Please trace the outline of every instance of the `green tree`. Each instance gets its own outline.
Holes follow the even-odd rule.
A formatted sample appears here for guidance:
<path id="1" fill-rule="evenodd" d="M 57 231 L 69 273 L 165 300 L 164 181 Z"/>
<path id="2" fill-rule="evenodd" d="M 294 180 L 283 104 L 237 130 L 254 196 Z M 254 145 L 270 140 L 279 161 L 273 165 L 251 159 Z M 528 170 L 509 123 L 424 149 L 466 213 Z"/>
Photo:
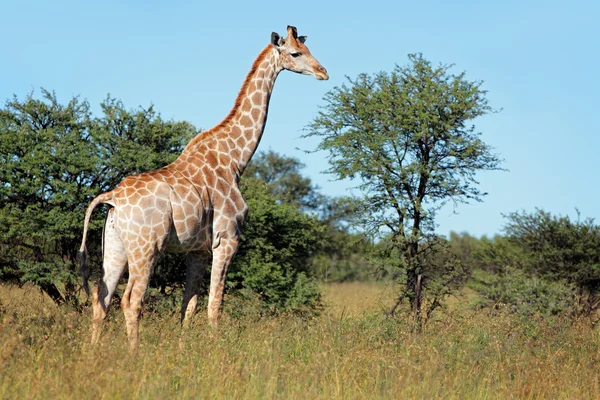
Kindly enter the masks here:
<path id="1" fill-rule="evenodd" d="M 307 211 L 316 210 L 319 206 L 321 198 L 316 188 L 308 177 L 302 175 L 301 170 L 305 166 L 298 159 L 282 155 L 271 150 L 264 152 L 257 152 L 245 170 L 243 179 L 254 178 L 258 179 L 267 184 L 270 192 L 279 202 L 288 203 Z"/>
<path id="2" fill-rule="evenodd" d="M 100 105 L 102 114 L 92 120 L 89 128 L 90 134 L 97 148 L 97 164 L 93 183 L 99 185 L 99 192 L 111 190 L 120 183 L 123 178 L 127 176 L 160 168 L 174 161 L 198 131 L 192 124 L 186 122 L 164 121 L 151 104 L 148 108 L 139 108 L 135 110 L 128 110 L 120 100 L 113 98 L 109 95 Z"/>
<path id="3" fill-rule="evenodd" d="M 248 187 L 246 180 L 253 182 L 257 180 L 265 184 L 271 196 L 275 198 L 277 203 L 290 205 L 301 211 L 310 213 L 318 217 L 319 221 L 323 224 L 320 243 L 314 249 L 311 268 L 318 279 L 338 281 L 367 279 L 370 270 L 364 255 L 367 243 L 364 237 L 350 232 L 349 227 L 354 216 L 355 200 L 350 198 L 341 197 L 337 198 L 330 198 L 319 193 L 317 187 L 313 185 L 309 177 L 303 175 L 301 170 L 304 166 L 298 159 L 280 154 L 273 151 L 258 152 L 245 170 L 242 180 L 243 187 Z M 310 264 L 311 258 L 304 261 Z M 249 191 L 250 196 L 255 192 Z"/>
<path id="4" fill-rule="evenodd" d="M 54 93 L 43 91 L 43 98 L 39 100 L 29 96 L 22 102 L 13 96 L 0 111 L 0 228 L 0 276 L 3 280 L 30 281 L 36 284 L 59 304 L 67 300 L 75 301 L 76 276 L 72 267 L 72 255 L 75 248 L 83 212 L 82 205 L 93 193 L 92 181 L 89 177 L 94 169 L 95 147 L 89 132 L 90 115 L 88 102 L 74 98 L 65 106 L 59 104 Z"/>
<path id="5" fill-rule="evenodd" d="M 88 103 L 76 97 L 62 106 L 54 93 L 42 90 L 41 98 L 35 98 L 32 93 L 23 100 L 13 96 L 0 111 L 0 228 L 0 279 L 18 282 L 33 282 L 58 303 L 68 302 L 77 303 L 78 278 L 74 260 L 81 238 L 83 216 L 89 200 L 99 193 L 113 187 L 125 176 L 164 165 L 172 161 L 195 132 L 190 124 L 162 120 L 151 108 L 127 111 L 119 101 L 108 97 L 102 105 L 102 115 L 95 118 L 91 115 Z M 95 229 L 90 252 L 99 266 L 100 229 Z M 102 226 L 102 217 L 99 212 L 92 225 L 97 228 Z"/>
<path id="6" fill-rule="evenodd" d="M 374 279 L 377 272 L 370 263 L 367 256 L 373 244 L 364 233 L 352 230 L 355 224 L 357 199 L 350 197 L 341 197 L 329 198 L 323 197 L 319 210 L 319 218 L 324 224 L 325 232 L 324 232 L 322 249 L 316 256 L 313 263 L 316 273 L 321 280 L 328 282 L 359 281 Z"/>
<path id="7" fill-rule="evenodd" d="M 382 72 L 371 76 L 364 73 L 325 94 L 325 103 L 318 115 L 308 127 L 307 136 L 321 138 L 316 150 L 326 150 L 329 154 L 330 172 L 338 179 L 357 178 L 365 199 L 361 204 L 362 224 L 366 231 L 376 237 L 390 236 L 393 249 L 398 253 L 397 267 L 405 272 L 404 288 L 400 298 L 408 297 L 419 326 L 421 321 L 422 285 L 427 279 L 422 262 L 428 258 L 419 256 L 424 244 L 437 241 L 434 232 L 436 212 L 447 202 L 480 201 L 485 194 L 479 190 L 475 175 L 479 171 L 500 169 L 500 160 L 482 140 L 470 121 L 492 111 L 480 82 L 467 81 L 464 72 L 457 75 L 450 74 L 448 64 L 435 67 L 421 55 L 410 54 L 408 66 L 396 66 L 391 73 Z"/>

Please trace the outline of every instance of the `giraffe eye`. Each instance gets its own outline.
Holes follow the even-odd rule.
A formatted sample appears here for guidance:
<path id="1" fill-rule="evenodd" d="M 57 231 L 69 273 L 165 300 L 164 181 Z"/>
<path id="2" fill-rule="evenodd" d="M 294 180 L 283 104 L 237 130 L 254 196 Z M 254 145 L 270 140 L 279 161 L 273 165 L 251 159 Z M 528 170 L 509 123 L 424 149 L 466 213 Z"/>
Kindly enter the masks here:
<path id="1" fill-rule="evenodd" d="M 300 56 L 302 54 L 298 52 L 293 52 L 295 53 L 290 53 L 290 55 L 294 58 L 296 58 Z"/>

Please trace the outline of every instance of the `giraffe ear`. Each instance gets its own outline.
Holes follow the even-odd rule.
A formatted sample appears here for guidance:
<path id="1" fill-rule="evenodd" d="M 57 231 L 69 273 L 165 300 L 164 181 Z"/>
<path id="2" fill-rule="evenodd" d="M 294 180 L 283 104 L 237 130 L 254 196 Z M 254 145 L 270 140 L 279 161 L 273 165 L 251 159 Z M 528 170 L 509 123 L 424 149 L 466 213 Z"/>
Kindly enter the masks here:
<path id="1" fill-rule="evenodd" d="M 284 38 L 281 38 L 279 34 L 275 32 L 272 32 L 271 37 L 271 44 L 276 47 L 280 47 L 281 46 L 285 43 L 283 39 Z"/>
<path id="2" fill-rule="evenodd" d="M 303 44 L 304 44 L 307 38 L 307 36 L 300 36 L 299 38 L 298 36 L 298 41 Z"/>

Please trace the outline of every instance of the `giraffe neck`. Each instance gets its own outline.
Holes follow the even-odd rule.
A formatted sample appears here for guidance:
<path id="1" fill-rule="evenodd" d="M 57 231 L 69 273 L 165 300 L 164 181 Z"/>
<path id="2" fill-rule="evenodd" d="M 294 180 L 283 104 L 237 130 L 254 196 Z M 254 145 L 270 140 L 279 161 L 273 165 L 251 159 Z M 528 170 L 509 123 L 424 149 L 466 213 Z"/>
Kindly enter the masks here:
<path id="1" fill-rule="evenodd" d="M 257 57 L 238 94 L 233 108 L 224 120 L 216 126 L 200 134 L 190 142 L 176 163 L 181 162 L 187 164 L 197 157 L 210 158 L 209 164 L 213 160 L 221 159 L 221 157 L 209 156 L 203 149 L 225 153 L 230 165 L 235 171 L 236 175 L 240 176 L 255 152 L 260 141 L 266 124 L 269 102 L 275 81 L 282 68 L 280 64 L 280 54 L 273 46 L 269 45 Z"/>
<path id="2" fill-rule="evenodd" d="M 226 119 L 230 121 L 230 129 L 223 129 L 217 136 L 219 140 L 234 141 L 236 146 L 241 152 L 240 157 L 235 157 L 237 164 L 237 171 L 241 175 L 255 152 L 262 137 L 266 125 L 269 103 L 276 79 L 281 69 L 279 52 L 269 44 L 258 56 L 246 78 L 236 99 L 235 105 Z M 237 152 L 230 153 L 235 156 Z"/>

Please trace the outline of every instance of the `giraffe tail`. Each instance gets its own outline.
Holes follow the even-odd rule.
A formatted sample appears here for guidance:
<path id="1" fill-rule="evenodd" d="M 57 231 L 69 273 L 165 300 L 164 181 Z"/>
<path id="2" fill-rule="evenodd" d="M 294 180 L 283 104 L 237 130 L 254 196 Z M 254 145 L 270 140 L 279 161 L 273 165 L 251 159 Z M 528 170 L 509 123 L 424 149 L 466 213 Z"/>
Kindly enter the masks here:
<path id="1" fill-rule="evenodd" d="M 97 205 L 103 203 L 112 205 L 114 208 L 113 196 L 113 192 L 107 192 L 99 195 L 93 199 L 87 209 L 84 222 L 84 226 L 82 242 L 81 246 L 77 254 L 76 259 L 80 266 L 80 273 L 82 276 L 82 286 L 88 297 L 89 297 L 90 293 L 88 280 L 90 276 L 90 271 L 88 261 L 86 243 L 89 221 L 93 211 Z"/>

